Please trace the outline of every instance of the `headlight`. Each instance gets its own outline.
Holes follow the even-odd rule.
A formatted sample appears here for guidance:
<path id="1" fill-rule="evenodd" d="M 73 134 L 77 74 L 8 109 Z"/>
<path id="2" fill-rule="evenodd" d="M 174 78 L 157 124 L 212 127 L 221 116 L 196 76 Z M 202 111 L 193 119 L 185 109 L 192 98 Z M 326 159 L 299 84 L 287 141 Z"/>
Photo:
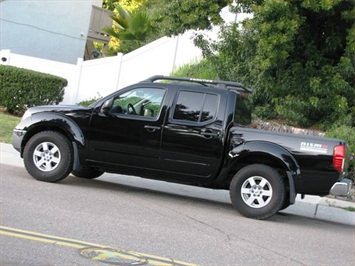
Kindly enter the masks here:
<path id="1" fill-rule="evenodd" d="M 22 117 L 21 120 L 22 121 L 31 116 L 31 112 L 28 110 L 26 110 L 26 111 Z"/>

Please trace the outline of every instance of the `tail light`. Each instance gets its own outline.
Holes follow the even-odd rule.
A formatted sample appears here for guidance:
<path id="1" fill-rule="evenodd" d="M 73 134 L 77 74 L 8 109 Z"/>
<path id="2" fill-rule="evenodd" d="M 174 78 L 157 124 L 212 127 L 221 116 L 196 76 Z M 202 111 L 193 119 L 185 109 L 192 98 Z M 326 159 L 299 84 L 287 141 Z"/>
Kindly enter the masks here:
<path id="1" fill-rule="evenodd" d="M 335 169 L 339 172 L 343 172 L 344 165 L 345 161 L 346 153 L 346 149 L 345 145 L 339 145 L 335 146 L 333 154 L 333 165 Z"/>

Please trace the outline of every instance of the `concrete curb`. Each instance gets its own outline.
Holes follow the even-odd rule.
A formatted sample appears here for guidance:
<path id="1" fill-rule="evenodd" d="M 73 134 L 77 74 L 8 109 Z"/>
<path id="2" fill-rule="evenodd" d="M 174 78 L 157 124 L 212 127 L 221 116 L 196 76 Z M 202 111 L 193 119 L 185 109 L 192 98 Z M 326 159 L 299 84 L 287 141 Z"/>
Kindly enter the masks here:
<path id="1" fill-rule="evenodd" d="M 300 195 L 297 195 L 296 201 L 297 202 L 281 212 L 285 213 L 294 214 L 311 218 L 321 220 L 339 223 L 349 225 L 355 226 L 355 203 L 353 202 L 330 198 L 306 195 L 304 199 L 301 199 Z M 352 208 L 353 211 L 347 210 L 345 208 Z"/>
<path id="2" fill-rule="evenodd" d="M 280 212 L 285 213 L 292 214 L 320 220 L 355 226 L 355 211 L 351 211 L 344 209 L 350 207 L 355 209 L 355 202 L 351 202 L 333 198 L 306 195 L 304 199 L 301 199 L 300 195 L 297 195 L 295 204 Z M 221 191 L 202 188 L 198 188 L 176 184 L 161 182 L 163 187 L 163 191 L 170 193 L 223 202 L 230 203 L 228 191 Z M 22 159 L 17 151 L 10 144 L 0 143 L 0 163 L 8 164 L 21 167 L 24 167 Z M 102 177 L 105 179 L 112 179 L 123 183 L 124 184 L 135 186 L 143 186 L 146 188 L 156 189 L 156 182 L 160 182 L 146 179 L 142 180 L 139 178 L 132 178 L 116 177 L 118 175 L 106 174 Z"/>
<path id="3" fill-rule="evenodd" d="M 0 163 L 3 163 L 18 166 L 24 166 L 22 158 L 21 159 L 20 155 L 10 144 L 0 143 Z"/>

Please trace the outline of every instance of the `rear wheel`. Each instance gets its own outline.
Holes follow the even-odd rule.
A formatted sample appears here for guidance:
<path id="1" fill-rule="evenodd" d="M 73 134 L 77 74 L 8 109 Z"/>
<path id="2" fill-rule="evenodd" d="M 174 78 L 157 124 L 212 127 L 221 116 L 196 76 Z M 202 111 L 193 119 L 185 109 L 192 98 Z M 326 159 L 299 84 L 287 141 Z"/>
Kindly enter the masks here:
<path id="1" fill-rule="evenodd" d="M 260 164 L 253 164 L 255 165 L 250 165 L 243 168 L 235 175 L 230 185 L 230 196 L 233 206 L 243 215 L 250 218 L 259 219 L 265 219 L 273 215 L 281 209 L 285 201 L 285 196 L 286 192 L 285 188 L 285 184 L 278 172 L 269 166 Z"/>
<path id="2" fill-rule="evenodd" d="M 72 169 L 73 161 L 73 155 L 70 142 L 66 137 L 59 133 L 54 131 L 43 131 L 30 138 L 25 147 L 23 156 L 26 169 L 31 176 L 40 181 L 53 182 L 57 182 L 67 177 Z"/>

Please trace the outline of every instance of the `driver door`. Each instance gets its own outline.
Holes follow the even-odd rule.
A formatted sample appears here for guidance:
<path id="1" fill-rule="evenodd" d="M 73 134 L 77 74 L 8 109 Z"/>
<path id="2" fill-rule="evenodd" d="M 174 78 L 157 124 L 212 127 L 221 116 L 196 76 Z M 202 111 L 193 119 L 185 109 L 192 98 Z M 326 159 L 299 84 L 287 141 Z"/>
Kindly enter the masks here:
<path id="1" fill-rule="evenodd" d="M 114 169 L 119 168 L 154 169 L 159 169 L 160 149 L 160 143 L 164 118 L 162 111 L 166 92 L 164 88 L 134 88 L 118 94 L 108 100 L 104 105 L 106 109 L 102 108 L 100 112 L 92 117 L 90 126 L 91 130 L 90 153 L 90 160 L 94 162 Z"/>

